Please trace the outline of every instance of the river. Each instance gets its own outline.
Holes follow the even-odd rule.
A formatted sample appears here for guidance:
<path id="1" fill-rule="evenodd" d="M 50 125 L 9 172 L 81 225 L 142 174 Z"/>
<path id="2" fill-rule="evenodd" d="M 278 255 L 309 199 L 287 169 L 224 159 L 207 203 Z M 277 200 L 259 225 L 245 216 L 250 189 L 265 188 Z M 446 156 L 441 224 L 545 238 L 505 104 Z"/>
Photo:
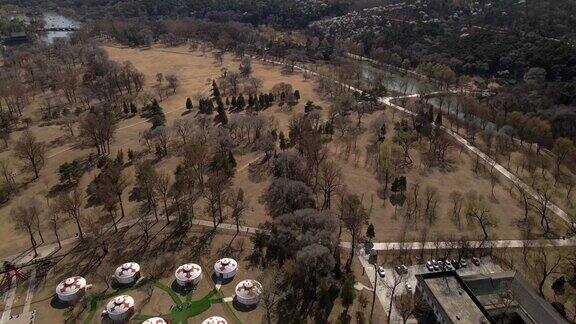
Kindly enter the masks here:
<path id="1" fill-rule="evenodd" d="M 53 12 L 49 12 L 44 14 L 43 18 L 45 23 L 45 29 L 54 28 L 80 28 L 81 24 L 74 20 L 59 14 Z M 42 41 L 48 44 L 52 44 L 56 38 L 67 38 L 74 32 L 68 31 L 49 31 L 42 35 L 41 38 Z"/>
<path id="2" fill-rule="evenodd" d="M 82 24 L 72 19 L 54 12 L 48 12 L 43 14 L 42 18 L 45 24 L 44 28 L 48 29 L 55 28 L 80 28 Z M 41 41 L 47 44 L 52 44 L 56 38 L 67 38 L 74 32 L 70 31 L 49 31 L 39 35 Z M 11 19 L 19 19 L 27 23 L 30 22 L 31 18 L 24 14 L 15 14 L 8 17 Z"/>

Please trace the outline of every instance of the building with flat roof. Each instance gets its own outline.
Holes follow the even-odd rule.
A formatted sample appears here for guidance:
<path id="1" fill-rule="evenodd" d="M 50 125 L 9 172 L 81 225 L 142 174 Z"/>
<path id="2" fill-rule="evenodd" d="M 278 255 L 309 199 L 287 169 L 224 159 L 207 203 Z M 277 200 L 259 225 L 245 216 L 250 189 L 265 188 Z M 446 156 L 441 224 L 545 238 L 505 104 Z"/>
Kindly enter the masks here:
<path id="1" fill-rule="evenodd" d="M 487 274 L 477 274 L 461 275 L 455 271 L 446 271 L 418 274 L 416 275 L 417 283 L 417 291 L 430 307 L 438 323 L 468 323 L 472 324 L 485 323 L 503 323 L 550 324 L 567 322 L 550 304 L 539 296 L 525 279 L 514 272 L 502 272 Z"/>

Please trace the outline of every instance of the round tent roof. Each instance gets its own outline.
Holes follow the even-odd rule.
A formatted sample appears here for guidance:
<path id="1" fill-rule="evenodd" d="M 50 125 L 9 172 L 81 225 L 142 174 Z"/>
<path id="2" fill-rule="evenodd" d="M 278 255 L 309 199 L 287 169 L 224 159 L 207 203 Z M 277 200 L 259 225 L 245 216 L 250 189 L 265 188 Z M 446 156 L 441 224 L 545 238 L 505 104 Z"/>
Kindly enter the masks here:
<path id="1" fill-rule="evenodd" d="M 175 272 L 175 276 L 177 280 L 184 282 L 190 282 L 194 280 L 199 277 L 202 273 L 202 269 L 199 265 L 192 263 L 188 263 L 178 267 Z"/>
<path id="2" fill-rule="evenodd" d="M 242 281 L 238 283 L 235 289 L 236 295 L 240 298 L 247 300 L 259 297 L 261 293 L 262 289 L 262 285 L 258 281 L 250 279 Z"/>
<path id="3" fill-rule="evenodd" d="M 129 311 L 135 306 L 134 300 L 131 296 L 127 295 L 120 295 L 115 297 L 108 302 L 106 306 L 106 310 L 108 314 L 113 315 L 118 315 L 123 314 Z"/>
<path id="4" fill-rule="evenodd" d="M 74 276 L 66 279 L 61 282 L 57 285 L 56 290 L 57 295 L 64 296 L 72 295 L 78 293 L 82 289 L 86 287 L 86 279 L 82 277 L 78 276 Z"/>
<path id="5" fill-rule="evenodd" d="M 235 271 L 237 268 L 237 264 L 236 260 L 229 258 L 223 258 L 219 260 L 214 264 L 214 269 L 216 273 L 226 274 Z"/>
<path id="6" fill-rule="evenodd" d="M 152 317 L 154 318 L 150 318 L 143 322 L 142 324 L 164 324 L 168 323 L 162 318 L 158 317 Z"/>
<path id="7" fill-rule="evenodd" d="M 127 262 L 118 267 L 115 272 L 115 276 L 118 278 L 128 278 L 133 276 L 138 272 L 140 271 L 140 266 L 138 263 L 132 262 Z"/>
<path id="8" fill-rule="evenodd" d="M 208 318 L 201 323 L 203 324 L 227 324 L 227 322 L 224 318 L 217 316 L 213 316 L 209 318 Z"/>

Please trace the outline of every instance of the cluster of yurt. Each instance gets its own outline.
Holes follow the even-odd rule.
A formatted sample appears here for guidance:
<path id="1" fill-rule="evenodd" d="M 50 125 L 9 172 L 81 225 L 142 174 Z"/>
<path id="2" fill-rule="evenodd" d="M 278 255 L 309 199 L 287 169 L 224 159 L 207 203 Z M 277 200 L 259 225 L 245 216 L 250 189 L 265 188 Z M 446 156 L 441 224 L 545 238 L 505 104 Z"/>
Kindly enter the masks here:
<path id="1" fill-rule="evenodd" d="M 66 279 L 59 283 L 56 288 L 56 293 L 58 298 L 61 302 L 68 303 L 72 304 L 78 301 L 84 294 L 86 290 L 87 286 L 86 279 L 80 276 L 75 276 Z"/>
<path id="2" fill-rule="evenodd" d="M 204 324 L 225 324 L 229 323 L 223 318 L 218 316 L 213 316 L 206 319 L 201 323 Z"/>
<path id="3" fill-rule="evenodd" d="M 120 295 L 109 300 L 102 314 L 103 318 L 106 318 L 114 322 L 127 322 L 134 313 L 135 305 L 134 299 L 128 295 Z M 82 297 L 88 286 L 85 278 L 78 276 L 65 279 L 56 286 L 56 293 L 60 302 L 75 303 Z M 262 286 L 257 280 L 247 279 L 238 283 L 235 288 L 235 296 L 238 303 L 245 306 L 252 306 L 258 304 L 262 291 Z M 201 265 L 193 263 L 187 263 L 178 267 L 174 273 L 177 284 L 182 287 L 195 287 L 202 279 L 203 274 Z M 127 262 L 117 267 L 114 273 L 114 277 L 119 284 L 132 284 L 138 281 L 141 277 L 141 269 L 139 264 L 134 262 Z M 215 262 L 214 267 L 215 276 L 219 280 L 228 280 L 234 278 L 238 270 L 238 265 L 237 261 L 231 258 L 222 258 Z M 201 322 L 204 324 L 228 324 L 224 318 L 217 316 L 213 316 Z M 146 320 L 143 324 L 166 324 L 165 320 L 159 317 L 154 317 Z"/>
<path id="4" fill-rule="evenodd" d="M 199 265 L 192 263 L 188 263 L 178 267 L 175 272 L 176 283 L 182 287 L 190 287 L 195 286 L 199 283 L 202 278 L 202 269 Z"/>
<path id="5" fill-rule="evenodd" d="M 140 266 L 137 262 L 127 262 L 117 267 L 114 274 L 116 281 L 120 284 L 131 284 L 136 282 L 141 277 Z"/>

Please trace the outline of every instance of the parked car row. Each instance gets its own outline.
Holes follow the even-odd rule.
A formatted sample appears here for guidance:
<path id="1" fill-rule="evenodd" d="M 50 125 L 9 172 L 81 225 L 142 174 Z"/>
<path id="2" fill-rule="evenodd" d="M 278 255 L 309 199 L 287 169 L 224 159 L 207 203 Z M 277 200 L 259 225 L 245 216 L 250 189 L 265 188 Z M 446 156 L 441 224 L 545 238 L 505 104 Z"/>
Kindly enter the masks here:
<path id="1" fill-rule="evenodd" d="M 446 271 L 450 271 L 464 267 L 468 266 L 466 259 L 462 258 L 457 259 L 452 259 L 436 260 L 434 259 L 426 262 L 425 267 L 431 272 Z M 478 266 L 480 265 L 480 260 L 474 256 L 471 261 Z"/>

